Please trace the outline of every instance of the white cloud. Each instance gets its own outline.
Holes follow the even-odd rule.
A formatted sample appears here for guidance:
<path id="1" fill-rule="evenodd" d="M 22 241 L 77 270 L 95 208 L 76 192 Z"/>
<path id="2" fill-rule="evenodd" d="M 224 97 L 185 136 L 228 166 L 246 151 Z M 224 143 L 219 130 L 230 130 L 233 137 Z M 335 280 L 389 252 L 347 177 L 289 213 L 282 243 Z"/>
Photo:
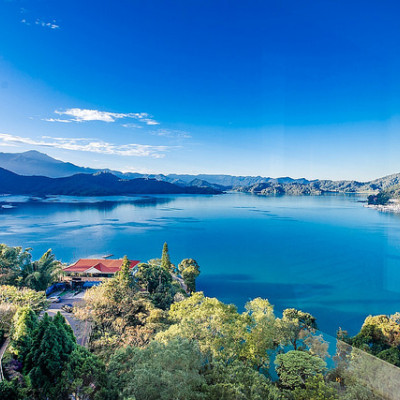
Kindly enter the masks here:
<path id="1" fill-rule="evenodd" d="M 119 119 L 123 119 L 128 118 L 137 120 L 137 121 L 147 125 L 158 125 L 159 123 L 152 118 L 149 114 L 145 113 L 119 113 L 89 109 L 71 108 L 64 110 L 55 110 L 54 112 L 59 115 L 71 118 L 67 121 L 80 122 L 95 121 L 110 122 L 114 122 Z M 47 118 L 46 121 L 53 122 L 64 122 L 67 120 L 63 119 Z"/>
<path id="2" fill-rule="evenodd" d="M 139 129 L 144 128 L 141 125 L 132 123 L 125 123 L 127 124 L 122 124 L 121 126 L 126 128 L 135 129 Z"/>
<path id="3" fill-rule="evenodd" d="M 54 20 L 50 22 L 46 22 L 42 20 L 38 19 L 35 19 L 37 20 L 33 23 L 36 25 L 52 29 L 59 29 L 60 27 L 56 22 L 56 20 Z M 31 21 L 30 23 L 26 18 L 23 18 L 20 22 L 28 26 L 32 25 Z"/>
<path id="4" fill-rule="evenodd" d="M 160 124 L 156 121 L 148 118 L 144 119 L 143 118 L 143 122 L 144 122 L 148 125 L 158 125 Z"/>
<path id="5" fill-rule="evenodd" d="M 60 27 L 61 26 L 57 25 L 56 21 L 54 20 L 51 22 L 46 22 L 39 19 L 38 18 L 35 22 L 35 24 L 40 26 L 45 27 L 52 29 L 59 29 Z"/>
<path id="6" fill-rule="evenodd" d="M 42 121 L 53 122 L 58 122 L 67 123 L 74 122 L 71 120 L 55 118 L 46 118 L 41 120 L 44 120 Z"/>
<path id="7" fill-rule="evenodd" d="M 51 147 L 62 149 L 77 151 L 91 152 L 95 153 L 125 156 L 150 157 L 155 158 L 163 158 L 166 152 L 172 149 L 174 147 L 168 146 L 159 146 L 136 144 L 132 144 L 118 145 L 100 140 L 96 139 L 80 138 L 65 138 L 44 136 L 40 139 L 33 139 L 7 134 L 0 134 L 0 142 L 2 145 L 25 144 L 36 146 Z"/>
<path id="8" fill-rule="evenodd" d="M 193 137 L 188 133 L 188 132 L 180 130 L 168 129 L 159 129 L 149 132 L 153 135 L 166 137 L 175 138 L 185 139 Z"/>

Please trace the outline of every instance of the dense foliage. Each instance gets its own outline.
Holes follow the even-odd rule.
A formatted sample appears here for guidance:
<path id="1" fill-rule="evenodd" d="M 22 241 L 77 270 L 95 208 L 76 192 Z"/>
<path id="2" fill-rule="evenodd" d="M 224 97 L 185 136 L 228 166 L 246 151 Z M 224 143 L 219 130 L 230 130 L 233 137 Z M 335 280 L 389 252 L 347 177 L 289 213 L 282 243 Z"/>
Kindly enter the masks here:
<path id="1" fill-rule="evenodd" d="M 169 258 L 168 247 L 164 246 L 162 258 L 140 264 L 134 276 L 126 257 L 120 271 L 111 279 L 86 291 L 83 305 L 74 309 L 74 318 L 79 318 L 92 327 L 87 349 L 78 345 L 71 327 L 59 312 L 52 318 L 42 311 L 47 305 L 43 292 L 14 286 L 2 286 L 0 294 L 0 321 L 10 337 L 9 358 L 5 366 L 6 380 L 0 383 L 0 398 L 14 399 L 85 400 L 331 400 L 376 400 L 398 380 L 394 365 L 400 365 L 400 315 L 367 317 L 358 335 L 350 337 L 343 331 L 338 332 L 337 351 L 333 359 L 334 367 L 328 368 L 328 344 L 317 330 L 316 319 L 310 314 L 290 307 L 277 316 L 268 300 L 259 298 L 249 301 L 241 313 L 236 307 L 195 291 L 195 280 L 201 270 L 194 259 L 185 259 L 175 268 Z M 12 254 L 16 263 L 24 259 L 23 252 L 14 250 Z M 42 263 L 48 264 L 55 260 L 46 253 Z"/>
<path id="2" fill-rule="evenodd" d="M 30 252 L 31 248 L 23 249 L 20 247 L 10 247 L 4 244 L 0 244 L 0 284 L 7 284 L 21 287 L 25 287 L 40 291 L 46 290 L 52 283 L 58 281 L 62 272 L 61 263 L 56 259 L 50 248 L 38 261 L 32 261 L 32 257 Z"/>
<path id="3" fill-rule="evenodd" d="M 377 194 L 371 195 L 369 195 L 367 199 L 369 205 L 385 205 L 389 202 L 390 198 L 390 195 L 386 191 L 382 191 Z"/>
<path id="4" fill-rule="evenodd" d="M 345 342 L 364 351 L 390 363 L 400 367 L 400 313 L 396 313 L 396 314 L 389 316 L 384 315 L 372 316 L 367 317 L 364 322 L 359 333 L 353 337 L 349 337 L 345 332 L 341 331 L 339 335 Z"/>

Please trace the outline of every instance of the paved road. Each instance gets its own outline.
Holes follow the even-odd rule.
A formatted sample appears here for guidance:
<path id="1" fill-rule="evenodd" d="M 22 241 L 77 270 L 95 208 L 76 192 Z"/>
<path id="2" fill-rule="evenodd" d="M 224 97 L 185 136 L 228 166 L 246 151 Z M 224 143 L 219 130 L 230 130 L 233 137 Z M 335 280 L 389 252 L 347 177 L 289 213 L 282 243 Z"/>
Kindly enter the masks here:
<path id="1" fill-rule="evenodd" d="M 74 317 L 72 313 L 68 313 L 60 309 L 64 304 L 68 304 L 77 305 L 84 301 L 80 298 L 76 299 L 63 299 L 58 303 L 52 303 L 49 308 L 46 312 L 51 316 L 54 316 L 59 311 L 66 319 L 68 323 L 71 327 L 77 339 L 77 343 L 83 346 L 87 345 L 89 337 L 90 325 L 87 321 L 85 322 L 79 320 Z"/>

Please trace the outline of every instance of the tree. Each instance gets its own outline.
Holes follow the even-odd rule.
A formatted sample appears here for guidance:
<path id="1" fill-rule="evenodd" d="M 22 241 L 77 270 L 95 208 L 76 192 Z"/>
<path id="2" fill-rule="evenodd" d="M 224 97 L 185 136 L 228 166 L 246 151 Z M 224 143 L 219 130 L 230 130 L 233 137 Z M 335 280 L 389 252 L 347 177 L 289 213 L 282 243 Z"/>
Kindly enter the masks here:
<path id="1" fill-rule="evenodd" d="M 78 345 L 72 352 L 62 374 L 61 380 L 68 394 L 72 395 L 75 400 L 90 400 L 95 399 L 96 394 L 106 387 L 106 374 L 104 364 L 99 360 L 97 356 L 91 353 L 85 348 Z"/>
<path id="2" fill-rule="evenodd" d="M 165 242 L 163 246 L 161 261 L 161 267 L 165 269 L 166 271 L 171 272 L 172 272 L 173 268 L 170 259 L 168 249 L 168 244 Z"/>
<path id="3" fill-rule="evenodd" d="M 208 298 L 204 296 L 202 292 L 196 292 L 190 297 L 177 303 L 172 304 L 169 313 L 170 320 L 173 324 L 167 330 L 156 335 L 156 339 L 163 342 L 167 342 L 178 337 L 185 338 L 189 340 L 197 340 L 200 348 L 208 361 L 215 359 L 234 360 L 242 354 L 244 342 L 246 326 L 243 318 L 237 311 L 235 305 L 227 305 L 214 298 Z"/>
<path id="4" fill-rule="evenodd" d="M 334 400 L 338 399 L 338 395 L 336 390 L 326 384 L 322 375 L 318 374 L 307 379 L 304 388 L 298 387 L 293 391 L 293 396 L 294 400 Z"/>
<path id="5" fill-rule="evenodd" d="M 31 348 L 25 359 L 24 366 L 24 373 L 29 376 L 30 383 L 34 396 L 38 398 L 64 399 L 66 396 L 66 390 L 60 377 L 65 368 L 71 354 L 75 348 L 76 344 L 75 339 L 72 339 L 70 334 L 60 321 L 60 316 L 56 322 L 45 313 L 38 325 L 33 334 Z"/>
<path id="6" fill-rule="evenodd" d="M 133 288 L 122 285 L 120 285 L 117 279 L 111 279 L 99 286 L 86 290 L 84 297 L 84 306 L 76 308 L 75 315 L 82 320 L 89 321 L 92 325 L 92 331 L 90 343 L 91 349 L 100 352 L 106 357 L 117 347 L 130 344 L 141 346 L 148 344 L 156 332 L 162 328 L 165 317 L 163 311 L 156 308 L 144 293 L 138 292 Z"/>
<path id="7" fill-rule="evenodd" d="M 282 387 L 293 390 L 298 387 L 305 387 L 306 380 L 311 377 L 321 373 L 326 369 L 326 363 L 320 357 L 311 355 L 307 352 L 296 350 L 292 350 L 284 354 L 279 354 L 276 358 L 275 362 L 276 366 L 276 370 Z"/>
<path id="8" fill-rule="evenodd" d="M 189 400 L 206 399 L 204 392 L 205 380 L 200 372 L 203 364 L 203 358 L 196 343 L 182 339 L 175 339 L 165 344 L 153 341 L 145 348 L 128 347 L 117 351 L 110 361 L 108 371 L 111 382 L 111 386 L 114 390 L 113 399 L 160 400 Z"/>
<path id="9" fill-rule="evenodd" d="M 22 306 L 29 305 L 33 311 L 37 313 L 43 310 L 48 306 L 48 302 L 46 298 L 45 292 L 38 292 L 34 290 L 25 288 L 19 289 L 14 286 L 2 285 L 4 286 L 0 286 L 0 303 L 13 305 L 18 306 Z"/>
<path id="10" fill-rule="evenodd" d="M 256 367 L 258 369 L 268 367 L 269 360 L 268 351 L 276 348 L 279 343 L 277 337 L 276 319 L 274 314 L 273 307 L 266 299 L 256 298 L 246 304 L 244 316 L 247 327 L 245 331 L 244 358 L 250 362 L 252 366 Z"/>
<path id="11" fill-rule="evenodd" d="M 32 345 L 33 334 L 38 324 L 37 316 L 29 305 L 19 308 L 14 317 L 13 322 L 13 327 L 11 333 L 11 351 L 22 361 L 24 360 Z"/>
<path id="12" fill-rule="evenodd" d="M 180 288 L 173 284 L 171 274 L 164 268 L 155 264 L 142 263 L 138 265 L 138 271 L 135 276 L 137 283 L 150 294 L 150 298 L 155 306 L 167 310 L 173 301 L 175 295 Z"/>
<path id="13" fill-rule="evenodd" d="M 21 275 L 22 271 L 31 263 L 31 259 L 30 248 L 24 249 L 23 251 L 22 247 L 10 247 L 4 244 L 0 244 L 0 284 L 4 284 L 19 285 L 22 278 Z"/>
<path id="14" fill-rule="evenodd" d="M 19 387 L 18 380 L 16 379 L 10 382 L 5 380 L 1 381 L 0 382 L 0 399 L 11 400 L 18 400 L 20 399 L 18 387 Z"/>
<path id="15" fill-rule="evenodd" d="M 184 281 L 184 282 L 187 286 L 189 292 L 194 292 L 196 289 L 196 283 L 195 285 L 196 279 L 200 273 L 200 268 L 197 262 L 193 259 L 185 259 L 181 261 L 182 262 L 178 265 L 178 269 Z"/>
<path id="16" fill-rule="evenodd" d="M 376 356 L 395 365 L 400 365 L 400 352 L 399 348 L 400 344 L 400 317 L 398 313 L 391 316 L 382 315 L 372 316 L 368 316 L 365 320 L 358 334 L 353 337 L 346 337 L 344 341 L 366 352 Z"/>
<path id="17" fill-rule="evenodd" d="M 316 319 L 309 313 L 294 309 L 285 309 L 283 312 L 283 316 L 278 322 L 280 329 L 280 333 L 283 344 L 286 341 L 293 345 L 294 350 L 298 350 L 299 342 L 303 340 L 317 329 Z"/>
<path id="18" fill-rule="evenodd" d="M 233 399 L 250 400 L 263 400 L 282 399 L 279 395 L 279 390 L 273 386 L 269 380 L 262 374 L 240 361 L 237 360 L 231 363 L 226 363 L 222 361 L 214 361 L 206 370 L 204 374 L 207 382 L 207 400 L 229 400 Z"/>
<path id="19" fill-rule="evenodd" d="M 157 288 L 161 285 L 165 286 L 170 284 L 172 280 L 171 274 L 164 268 L 160 266 L 154 265 L 150 265 L 146 263 L 140 263 L 138 266 L 138 271 L 135 276 L 138 283 L 141 287 L 147 290 L 150 294 L 155 292 Z"/>
<path id="20" fill-rule="evenodd" d="M 386 361 L 391 364 L 396 365 L 394 366 L 400 367 L 400 351 L 398 347 L 392 347 L 389 349 L 387 349 L 380 352 L 376 355 L 379 358 Z"/>
<path id="21" fill-rule="evenodd" d="M 182 274 L 184 270 L 190 266 L 194 266 L 199 272 L 200 270 L 200 268 L 196 260 L 189 258 L 185 258 L 187 259 L 184 259 L 179 263 L 178 268 L 179 273 Z"/>
<path id="22" fill-rule="evenodd" d="M 17 310 L 17 306 L 13 304 L 7 303 L 0 303 L 0 343 L 2 342 L 2 338 L 4 333 L 9 332 L 12 325 L 12 321 L 15 314 Z"/>
<path id="23" fill-rule="evenodd" d="M 45 290 L 55 281 L 59 280 L 60 276 L 62 272 L 61 263 L 55 259 L 55 255 L 53 254 L 51 248 L 38 260 L 33 262 L 26 265 L 22 272 L 23 283 L 30 288 L 37 291 L 41 291 Z"/>
<path id="24" fill-rule="evenodd" d="M 120 269 L 116 275 L 116 277 L 119 283 L 128 287 L 133 287 L 134 283 L 134 280 L 131 269 L 131 264 L 127 257 L 128 256 L 124 256 L 123 261 L 123 263 Z"/>

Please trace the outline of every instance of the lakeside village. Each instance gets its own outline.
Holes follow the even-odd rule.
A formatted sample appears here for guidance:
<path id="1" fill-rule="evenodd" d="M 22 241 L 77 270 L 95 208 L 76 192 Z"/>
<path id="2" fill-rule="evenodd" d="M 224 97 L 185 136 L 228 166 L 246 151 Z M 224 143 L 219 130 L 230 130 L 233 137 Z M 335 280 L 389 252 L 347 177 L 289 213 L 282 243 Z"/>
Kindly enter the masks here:
<path id="1" fill-rule="evenodd" d="M 400 392 L 400 314 L 367 317 L 359 333 L 352 337 L 339 328 L 336 341 L 328 343 L 318 330 L 316 318 L 307 312 L 290 308 L 277 315 L 267 299 L 256 298 L 248 302 L 241 313 L 233 304 L 227 304 L 196 291 L 196 279 L 200 273 L 200 267 L 194 259 L 184 259 L 176 267 L 171 263 L 166 242 L 160 258 L 144 262 L 122 258 L 81 259 L 64 268 L 50 249 L 38 260 L 32 261 L 30 250 L 0 244 L 0 399 L 17 400 L 254 400 L 395 400 Z"/>

